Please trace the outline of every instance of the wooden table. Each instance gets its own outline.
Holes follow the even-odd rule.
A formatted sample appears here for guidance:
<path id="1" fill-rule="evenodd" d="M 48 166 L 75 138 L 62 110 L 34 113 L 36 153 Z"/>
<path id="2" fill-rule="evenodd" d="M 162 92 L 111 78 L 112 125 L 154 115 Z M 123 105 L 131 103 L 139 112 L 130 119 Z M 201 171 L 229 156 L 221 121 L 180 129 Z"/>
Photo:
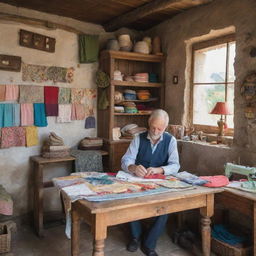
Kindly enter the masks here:
<path id="1" fill-rule="evenodd" d="M 91 226 L 91 229 L 94 237 L 93 256 L 104 256 L 104 241 L 107 236 L 107 228 L 110 226 L 147 218 L 187 210 L 199 208 L 202 216 L 201 225 L 202 223 L 202 250 L 204 256 L 210 256 L 211 229 L 210 226 L 211 221 L 210 218 L 214 212 L 214 193 L 221 192 L 223 189 L 214 189 L 202 187 L 197 187 L 196 189 L 177 192 L 171 192 L 152 196 L 148 196 L 130 199 L 116 200 L 105 202 L 90 202 L 86 200 L 79 200 L 72 203 L 72 220 L 71 251 L 72 256 L 79 256 L 80 230 L 80 221 L 82 220 Z"/>
<path id="2" fill-rule="evenodd" d="M 253 251 L 253 255 L 256 255 L 256 197 L 255 193 L 246 192 L 241 190 L 229 188 L 224 188 L 223 192 L 216 195 L 216 204 L 219 204 L 218 203 L 222 205 L 229 210 L 235 210 L 252 218 L 253 226 L 253 244 L 254 246 Z"/>

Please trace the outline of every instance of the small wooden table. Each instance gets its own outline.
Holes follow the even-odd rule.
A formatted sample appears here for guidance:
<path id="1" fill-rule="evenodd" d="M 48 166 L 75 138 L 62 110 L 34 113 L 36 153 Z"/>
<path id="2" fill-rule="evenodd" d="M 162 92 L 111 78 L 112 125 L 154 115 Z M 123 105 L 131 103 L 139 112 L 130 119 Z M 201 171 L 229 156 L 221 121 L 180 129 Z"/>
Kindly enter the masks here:
<path id="1" fill-rule="evenodd" d="M 243 214 L 252 218 L 253 226 L 253 244 L 254 246 L 253 251 L 253 255 L 256 255 L 256 197 L 255 193 L 252 193 L 236 189 L 228 188 L 224 188 L 223 192 L 216 195 L 216 204 L 219 204 L 218 203 L 222 205 L 229 210 L 235 210 Z"/>
<path id="2" fill-rule="evenodd" d="M 80 221 L 83 220 L 90 225 L 94 238 L 94 242 L 92 256 L 104 256 L 104 241 L 107 236 L 107 227 L 124 223 L 147 218 L 176 212 L 199 208 L 202 216 L 201 225 L 202 223 L 202 250 L 204 256 L 210 256 L 211 231 L 210 224 L 211 223 L 210 218 L 214 212 L 214 194 L 223 191 L 222 189 L 214 189 L 202 187 L 197 187 L 196 189 L 177 192 L 171 192 L 152 196 L 148 196 L 135 198 L 102 202 L 90 202 L 86 200 L 79 200 L 72 203 L 72 220 L 71 251 L 72 256 L 79 256 L 80 230 Z"/>

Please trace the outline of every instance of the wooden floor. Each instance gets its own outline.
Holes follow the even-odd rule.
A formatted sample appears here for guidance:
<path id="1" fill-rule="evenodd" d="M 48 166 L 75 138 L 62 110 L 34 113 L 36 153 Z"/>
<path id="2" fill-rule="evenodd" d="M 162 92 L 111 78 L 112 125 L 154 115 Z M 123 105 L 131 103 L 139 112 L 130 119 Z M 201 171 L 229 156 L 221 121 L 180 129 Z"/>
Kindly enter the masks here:
<path id="1" fill-rule="evenodd" d="M 63 224 L 45 229 L 45 238 L 38 238 L 34 233 L 31 227 L 27 225 L 18 226 L 18 232 L 12 236 L 12 248 L 11 253 L 5 254 L 1 254 L 1 256 L 65 256 L 69 256 L 71 243 L 66 237 L 64 233 L 65 226 Z M 127 236 L 126 236 L 127 226 L 123 225 L 115 226 L 108 229 L 108 237 L 105 243 L 105 256 L 143 256 L 144 254 L 139 250 L 133 253 L 126 251 Z M 156 251 L 158 252 L 159 256 L 191 256 L 191 253 L 187 252 L 171 242 L 171 240 L 166 231 L 159 240 Z M 88 225 L 82 224 L 81 227 L 81 237 L 80 256 L 91 256 L 92 246 L 92 241 Z"/>

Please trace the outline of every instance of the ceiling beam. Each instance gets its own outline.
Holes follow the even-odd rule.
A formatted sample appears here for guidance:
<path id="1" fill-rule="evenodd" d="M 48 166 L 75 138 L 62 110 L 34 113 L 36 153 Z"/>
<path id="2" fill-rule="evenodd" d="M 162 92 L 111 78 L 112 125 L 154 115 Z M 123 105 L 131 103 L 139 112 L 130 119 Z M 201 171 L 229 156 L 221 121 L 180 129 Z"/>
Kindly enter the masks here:
<path id="1" fill-rule="evenodd" d="M 206 4 L 211 2 L 214 0 L 161 0 L 155 0 L 151 2 L 150 2 L 139 7 L 123 15 L 119 16 L 116 18 L 108 22 L 103 25 L 106 31 L 113 31 L 119 28 L 123 27 L 151 14 L 161 11 L 167 8 L 175 8 L 177 4 L 184 3 L 190 3 L 188 2 L 194 3 L 198 5 Z"/>

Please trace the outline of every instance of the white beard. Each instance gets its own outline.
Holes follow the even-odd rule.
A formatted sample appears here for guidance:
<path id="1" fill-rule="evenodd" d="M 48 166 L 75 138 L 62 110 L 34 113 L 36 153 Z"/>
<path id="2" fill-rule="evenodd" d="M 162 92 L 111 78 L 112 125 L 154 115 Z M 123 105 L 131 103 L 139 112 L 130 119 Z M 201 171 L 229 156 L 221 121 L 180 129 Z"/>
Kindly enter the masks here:
<path id="1" fill-rule="evenodd" d="M 161 136 L 163 134 L 155 135 L 150 134 L 151 139 L 154 140 L 158 140 Z"/>

